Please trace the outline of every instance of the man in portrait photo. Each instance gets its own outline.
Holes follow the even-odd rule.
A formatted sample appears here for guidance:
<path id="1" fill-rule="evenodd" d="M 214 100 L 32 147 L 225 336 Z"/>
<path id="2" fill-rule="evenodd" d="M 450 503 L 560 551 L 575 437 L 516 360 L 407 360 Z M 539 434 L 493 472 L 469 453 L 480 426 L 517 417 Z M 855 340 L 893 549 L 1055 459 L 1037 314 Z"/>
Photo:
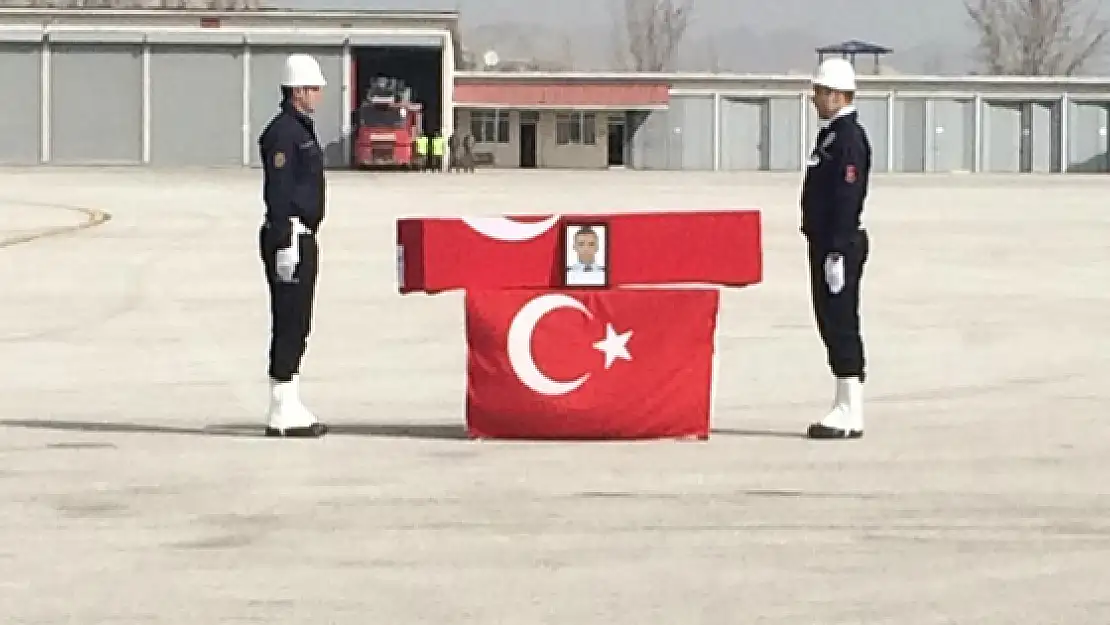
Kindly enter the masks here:
<path id="1" fill-rule="evenodd" d="M 573 249 L 578 261 L 567 267 L 567 285 L 605 286 L 606 282 L 606 270 L 603 259 L 599 259 L 599 253 L 602 246 L 601 239 L 597 230 L 593 227 L 587 225 L 579 228 L 573 237 Z"/>

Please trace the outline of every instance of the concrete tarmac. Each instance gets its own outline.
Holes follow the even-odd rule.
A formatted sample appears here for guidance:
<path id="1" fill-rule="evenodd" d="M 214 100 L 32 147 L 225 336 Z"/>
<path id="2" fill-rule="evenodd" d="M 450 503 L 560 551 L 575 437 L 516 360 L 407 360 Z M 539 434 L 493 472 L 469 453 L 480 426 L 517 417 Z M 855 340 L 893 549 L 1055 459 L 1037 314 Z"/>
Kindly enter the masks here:
<path id="1" fill-rule="evenodd" d="M 67 208 L 108 211 L 113 219 L 95 228 L 0 248 L 0 620 L 7 625 L 387 624 L 894 625 L 1055 623 L 1105 625 L 1110 619 L 1110 469 L 1110 242 L 1109 179 L 1077 176 L 876 176 L 866 215 L 873 245 L 864 285 L 865 330 L 870 360 L 866 438 L 856 442 L 814 443 L 798 437 L 831 400 L 832 386 L 809 309 L 803 241 L 797 231 L 800 175 L 636 172 L 481 172 L 471 175 L 332 173 L 316 322 L 304 368 L 303 394 L 308 405 L 340 431 L 322 441 L 276 441 L 258 437 L 266 404 L 267 301 L 256 246 L 260 209 L 258 171 L 33 169 L 0 171 L 0 205 L 10 231 L 85 219 Z M 759 286 L 724 294 L 720 333 L 722 370 L 709 442 L 511 443 L 461 440 L 465 356 L 461 294 L 400 297 L 395 290 L 394 218 L 414 214 L 480 215 L 721 207 L 763 209 L 767 279 Z"/>

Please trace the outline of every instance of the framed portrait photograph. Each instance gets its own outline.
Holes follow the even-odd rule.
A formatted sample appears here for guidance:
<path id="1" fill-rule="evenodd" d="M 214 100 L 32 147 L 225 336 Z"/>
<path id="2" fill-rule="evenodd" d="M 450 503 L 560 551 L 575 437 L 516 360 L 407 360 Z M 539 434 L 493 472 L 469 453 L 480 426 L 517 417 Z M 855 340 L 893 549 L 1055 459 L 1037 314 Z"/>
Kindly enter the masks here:
<path id="1" fill-rule="evenodd" d="M 563 245 L 565 276 L 564 284 L 568 287 L 607 287 L 609 284 L 608 225 L 603 223 L 567 223 L 563 235 Z"/>

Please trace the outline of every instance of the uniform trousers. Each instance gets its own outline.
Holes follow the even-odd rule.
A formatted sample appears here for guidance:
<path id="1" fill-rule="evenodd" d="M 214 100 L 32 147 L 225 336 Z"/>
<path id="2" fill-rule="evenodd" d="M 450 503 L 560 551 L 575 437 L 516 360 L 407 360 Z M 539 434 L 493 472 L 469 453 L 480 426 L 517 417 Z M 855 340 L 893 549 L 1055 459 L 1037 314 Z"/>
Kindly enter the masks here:
<path id="1" fill-rule="evenodd" d="M 839 293 L 833 294 L 826 283 L 825 262 L 829 249 L 810 240 L 808 252 L 810 273 L 811 297 L 818 330 L 826 349 L 829 366 L 834 376 L 840 378 L 858 377 L 862 383 L 865 379 L 865 353 L 862 336 L 859 310 L 861 281 L 869 253 L 869 240 L 866 231 L 860 229 L 843 252 L 844 286 Z"/>
<path id="2" fill-rule="evenodd" d="M 260 231 L 260 253 L 269 290 L 271 317 L 271 337 L 269 351 L 269 376 L 277 382 L 288 382 L 298 373 L 312 325 L 315 291 L 318 269 L 318 248 L 315 236 L 311 234 L 293 235 L 295 244 L 299 245 L 300 258 L 291 282 L 283 282 L 276 272 L 276 255 L 278 250 L 287 246 L 289 242 L 288 238 L 278 236 L 276 229 L 263 225 Z"/>

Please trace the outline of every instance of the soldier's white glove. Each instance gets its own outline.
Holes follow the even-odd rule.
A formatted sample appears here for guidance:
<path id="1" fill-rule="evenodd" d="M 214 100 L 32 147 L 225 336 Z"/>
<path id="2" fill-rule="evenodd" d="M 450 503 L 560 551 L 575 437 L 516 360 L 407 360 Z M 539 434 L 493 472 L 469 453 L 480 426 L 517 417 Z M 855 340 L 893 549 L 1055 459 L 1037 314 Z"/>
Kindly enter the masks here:
<path id="1" fill-rule="evenodd" d="M 824 264 L 825 280 L 831 294 L 836 295 L 840 293 L 845 286 L 844 267 L 843 259 L 842 255 L 835 253 L 827 255 Z"/>
<path id="2" fill-rule="evenodd" d="M 298 219 L 294 218 L 291 221 L 291 243 L 289 247 L 277 249 L 275 262 L 277 275 L 280 282 L 290 283 L 294 282 L 294 276 L 299 263 L 299 237 L 303 234 L 309 232 Z"/>

